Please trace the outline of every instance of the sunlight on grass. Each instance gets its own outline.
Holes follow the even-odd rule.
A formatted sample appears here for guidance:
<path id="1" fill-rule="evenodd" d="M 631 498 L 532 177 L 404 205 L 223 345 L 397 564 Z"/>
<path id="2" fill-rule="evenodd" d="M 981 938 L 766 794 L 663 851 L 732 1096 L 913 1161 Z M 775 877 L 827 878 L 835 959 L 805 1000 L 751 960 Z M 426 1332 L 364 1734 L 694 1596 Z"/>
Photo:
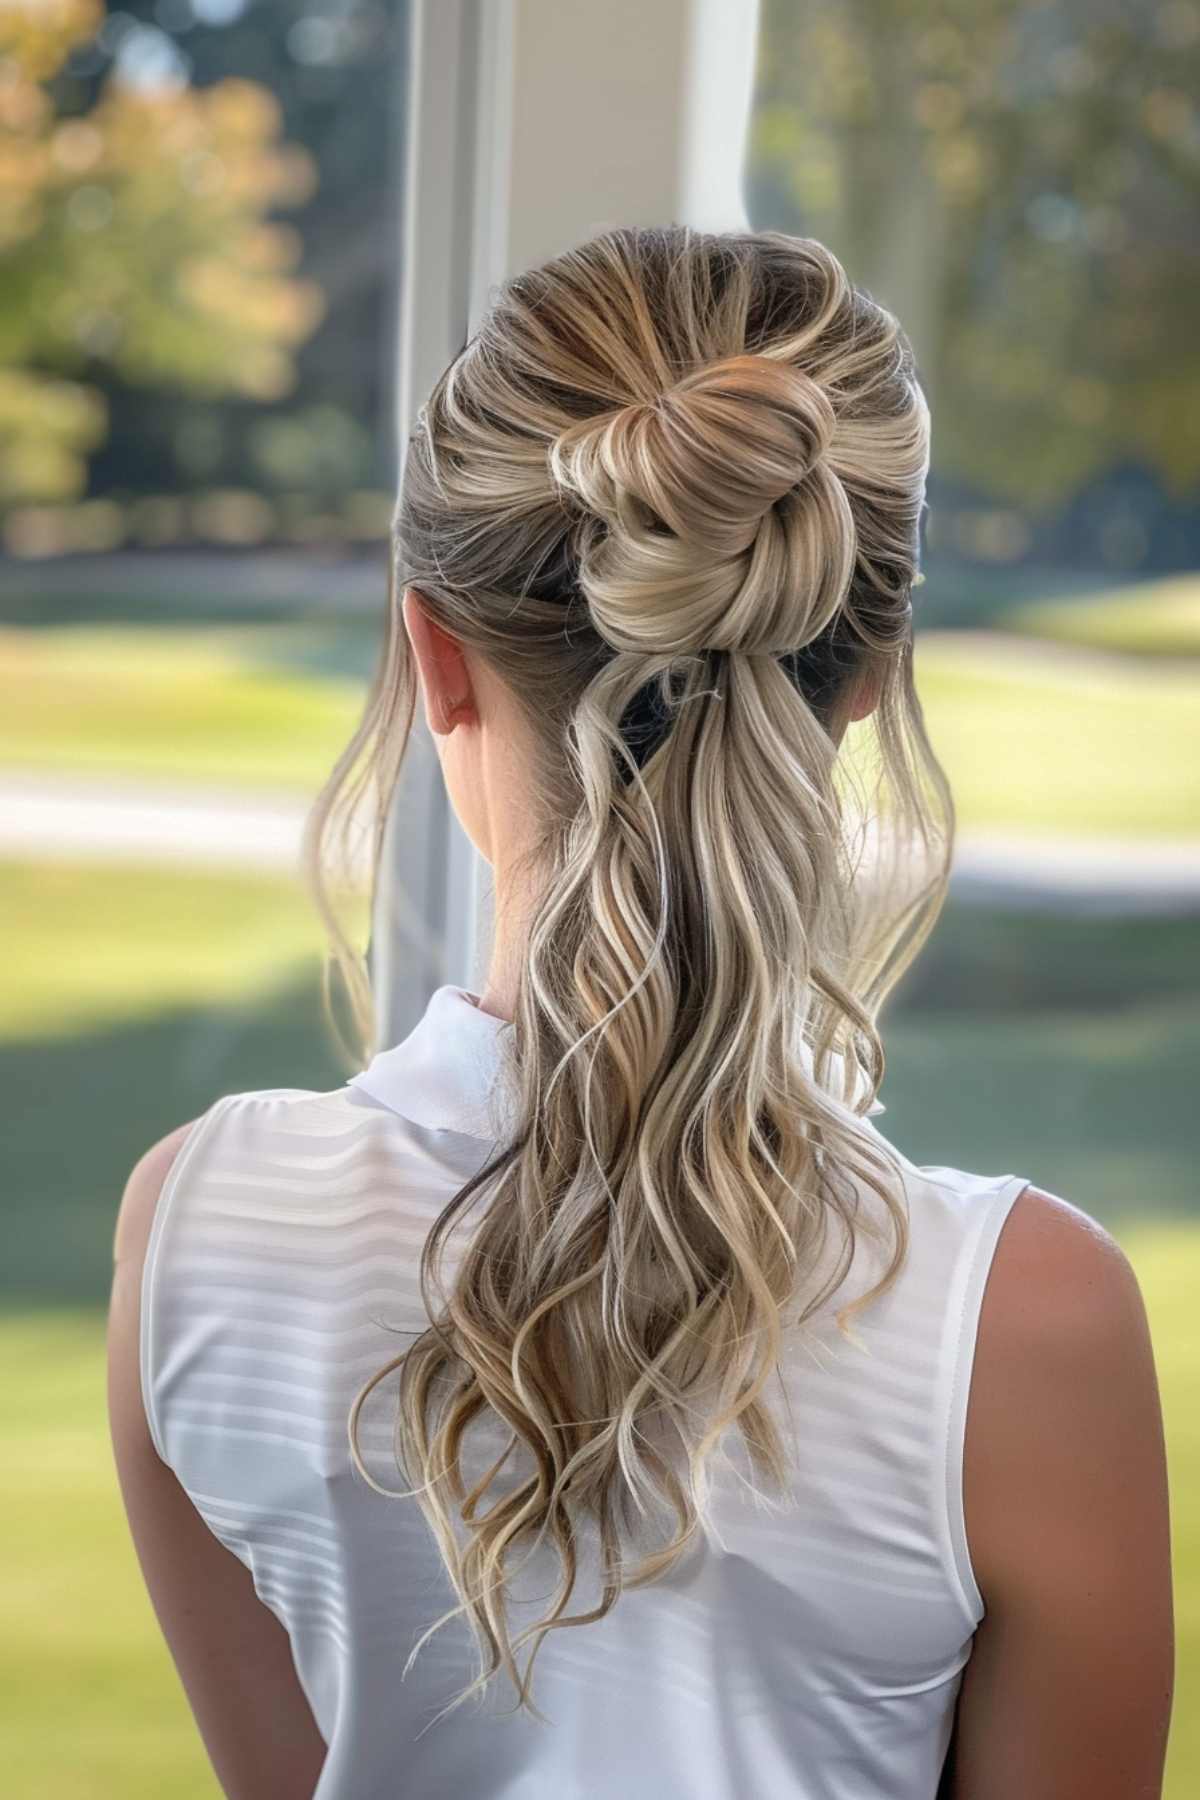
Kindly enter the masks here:
<path id="1" fill-rule="evenodd" d="M 47 1038 L 137 1019 L 152 1019 L 174 1006 L 229 1003 L 250 1004 L 308 962 L 315 965 L 325 946 L 322 924 L 299 880 L 139 866 L 47 861 L 0 863 L 0 901 L 9 931 L 22 946 L 22 956 L 11 963 L 0 996 L 0 1040 Z M 343 902 L 341 914 L 365 942 L 366 902 Z"/>
<path id="2" fill-rule="evenodd" d="M 0 1472 L 0 1527 L 9 1552 L 7 1586 L 10 1626 L 0 1647 L 0 1728 L 6 1747 L 6 1781 L 11 1792 L 52 1795 L 57 1800 L 217 1800 L 218 1792 L 143 1588 L 120 1503 L 107 1435 L 102 1313 L 83 1309 L 14 1314 L 0 1320 L 0 1357 L 13 1375 L 0 1396 L 0 1431 L 8 1451 Z M 1200 1226 L 1133 1224 L 1117 1234 L 1138 1273 L 1154 1335 L 1171 1464 L 1179 1665 L 1166 1800 L 1186 1800 L 1200 1788 L 1200 1325 L 1194 1299 L 1200 1284 Z"/>
<path id="3" fill-rule="evenodd" d="M 1006 624 L 1015 631 L 1108 650 L 1151 656 L 1195 656 L 1200 654 L 1200 574 L 1187 574 L 1136 584 L 1082 599 L 1037 602 L 1016 607 L 1006 615 Z"/>
<path id="4" fill-rule="evenodd" d="M 0 763 L 13 767 L 228 782 L 241 786 L 279 786 L 315 793 L 344 746 L 361 714 L 364 692 L 360 682 L 262 665 L 254 654 L 272 641 L 256 629 L 71 627 L 48 630 L 0 628 Z"/>
<path id="5" fill-rule="evenodd" d="M 1003 633 L 934 632 L 919 635 L 915 652 L 917 682 L 933 747 L 948 771 L 963 830 L 1009 826 L 1033 833 L 1194 837 L 1200 830 L 1200 666 L 1105 661 Z"/>
<path id="6" fill-rule="evenodd" d="M 1200 1283 L 1200 1225 L 1181 1223 L 1168 1226 L 1134 1226 L 1114 1233 L 1127 1252 L 1142 1288 L 1154 1341 L 1166 1431 L 1170 1472 L 1177 1650 L 1177 1680 L 1164 1800 L 1186 1800 L 1200 1791 L 1200 1312 L 1196 1309 Z"/>
<path id="7" fill-rule="evenodd" d="M 13 1626 L 0 1646 L 0 1733 L 5 1744 L 5 1791 L 70 1800 L 217 1800 L 219 1793 L 145 1592 L 122 1512 L 105 1421 L 103 1319 L 93 1312 L 17 1316 L 0 1322 L 0 1339 L 10 1373 L 1 1401 L 6 1454 L 0 1469 L 0 1525 L 7 1548 L 6 1587 Z"/>

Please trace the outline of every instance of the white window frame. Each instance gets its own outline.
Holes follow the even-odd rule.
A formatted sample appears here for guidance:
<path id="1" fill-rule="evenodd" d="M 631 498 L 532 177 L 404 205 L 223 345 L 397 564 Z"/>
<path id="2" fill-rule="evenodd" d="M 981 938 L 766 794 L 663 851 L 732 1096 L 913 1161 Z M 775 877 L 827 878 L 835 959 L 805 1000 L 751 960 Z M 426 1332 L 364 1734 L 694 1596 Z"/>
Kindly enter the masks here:
<path id="1" fill-rule="evenodd" d="M 759 0 L 410 0 L 397 397 L 398 468 L 402 468 L 410 424 L 437 377 L 475 329 L 495 284 L 610 225 L 687 223 L 702 229 L 746 229 L 743 171 L 757 60 Z M 372 928 L 372 977 L 379 1009 L 381 1045 L 396 1042 L 416 1022 L 433 986 L 450 980 L 478 992 L 491 959 L 491 873 L 452 815 L 432 745 L 414 743 L 394 799 Z M 429 738 L 420 706 L 413 734 Z"/>

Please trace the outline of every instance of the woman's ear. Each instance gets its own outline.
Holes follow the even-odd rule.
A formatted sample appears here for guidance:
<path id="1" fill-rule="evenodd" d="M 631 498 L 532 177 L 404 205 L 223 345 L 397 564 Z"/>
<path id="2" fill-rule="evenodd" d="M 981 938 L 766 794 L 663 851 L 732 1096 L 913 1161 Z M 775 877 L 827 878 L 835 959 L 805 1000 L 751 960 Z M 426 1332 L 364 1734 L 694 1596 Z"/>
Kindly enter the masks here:
<path id="1" fill-rule="evenodd" d="M 864 676 L 856 686 L 847 716 L 847 722 L 855 722 L 868 716 L 878 704 L 881 691 L 881 681 L 879 675 L 871 673 Z"/>
<path id="2" fill-rule="evenodd" d="M 430 731 L 437 735 L 448 735 L 458 723 L 469 722 L 476 717 L 473 688 L 462 644 L 433 618 L 418 591 L 411 587 L 406 589 L 403 601 L 404 622 L 418 667 L 427 721 Z"/>

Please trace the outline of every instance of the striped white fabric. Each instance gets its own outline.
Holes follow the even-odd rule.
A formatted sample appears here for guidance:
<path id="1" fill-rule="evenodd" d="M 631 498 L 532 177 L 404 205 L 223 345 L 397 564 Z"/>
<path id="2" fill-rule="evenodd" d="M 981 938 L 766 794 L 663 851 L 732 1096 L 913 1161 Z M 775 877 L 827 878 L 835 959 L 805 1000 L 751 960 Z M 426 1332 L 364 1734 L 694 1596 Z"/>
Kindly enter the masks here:
<path id="1" fill-rule="evenodd" d="M 417 1501 L 379 1495 L 351 1463 L 346 1417 L 357 1389 L 425 1325 L 417 1274 L 425 1233 L 459 1186 L 491 1156 L 503 1102 L 493 1076 L 505 1022 L 481 1011 L 465 988 L 439 987 L 412 1033 L 339 1090 L 275 1089 L 223 1096 L 195 1123 L 169 1175 L 156 1215 L 143 1279 L 142 1390 L 153 1440 L 212 1530 L 251 1569 L 259 1595 L 288 1629 L 300 1678 L 330 1749 L 315 1800 L 651 1800 L 932 1800 L 948 1743 L 959 1682 L 983 1608 L 964 1535 L 961 1474 L 967 1395 L 980 1301 L 997 1235 L 1026 1178 L 904 1164 L 910 1211 L 911 1251 L 897 1284 L 854 1322 L 861 1349 L 839 1335 L 832 1313 L 880 1273 L 887 1248 L 862 1237 L 843 1285 L 803 1330 L 792 1330 L 773 1403 L 796 1463 L 787 1501 L 755 1502 L 749 1462 L 735 1430 L 713 1472 L 713 1527 L 665 1580 L 625 1594 L 602 1622 L 548 1634 L 534 1664 L 534 1698 L 548 1723 L 515 1713 L 507 1678 L 435 1723 L 435 1716 L 476 1673 L 473 1639 L 461 1617 L 438 1630 L 403 1675 L 415 1639 L 455 1602 Z M 394 1491 L 407 1486 L 392 1455 L 395 1376 L 367 1404 L 359 1437 L 373 1478 Z M 556 1562 L 548 1550 L 515 1577 L 517 1629 L 539 1618 L 555 1588 Z M 466 1474 L 482 1474 L 508 1441 L 499 1421 L 468 1442 Z M 598 1598 L 594 1539 L 585 1535 L 572 1612 Z M 530 1466 L 513 1455 L 503 1486 Z"/>

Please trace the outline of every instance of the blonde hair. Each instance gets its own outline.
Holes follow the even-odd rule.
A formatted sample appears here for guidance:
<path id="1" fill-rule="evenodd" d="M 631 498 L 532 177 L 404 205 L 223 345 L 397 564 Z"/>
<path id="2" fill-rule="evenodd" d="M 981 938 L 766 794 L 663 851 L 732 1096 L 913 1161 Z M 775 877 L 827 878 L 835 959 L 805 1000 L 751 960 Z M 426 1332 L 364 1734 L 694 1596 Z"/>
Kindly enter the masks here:
<path id="1" fill-rule="evenodd" d="M 415 423 L 396 512 L 385 643 L 362 720 L 309 818 L 309 871 L 369 1057 L 376 1047 L 368 977 L 336 919 L 324 866 L 332 816 L 375 781 L 374 872 L 418 689 L 398 600 L 412 584 L 436 619 L 504 678 L 535 736 L 536 899 L 505 1069 L 517 1103 L 513 1130 L 442 1212 L 424 1244 L 420 1280 L 430 1325 L 358 1393 L 348 1426 L 356 1466 L 358 1413 L 371 1390 L 398 1369 L 397 1455 L 434 1533 L 460 1604 L 425 1632 L 465 1613 L 480 1653 L 480 1673 L 447 1712 L 505 1668 L 530 1713 L 533 1659 L 548 1630 L 603 1617 L 623 1590 L 671 1569 L 708 1513 L 707 1459 L 735 1421 L 760 1478 L 785 1483 L 787 1460 L 763 1391 L 781 1354 L 786 1309 L 839 1221 L 842 1257 L 797 1324 L 840 1285 L 859 1233 L 882 1234 L 860 1211 L 860 1184 L 881 1199 L 893 1251 L 880 1282 L 837 1314 L 839 1327 L 895 1281 L 908 1247 L 900 1163 L 863 1115 L 884 1074 L 879 1007 L 929 935 L 945 896 L 955 818 L 913 686 L 911 608 L 928 453 L 928 414 L 901 328 L 819 242 L 772 232 L 713 234 L 677 227 L 613 229 L 500 286 L 479 329 L 438 381 Z M 481 1513 L 492 1475 L 467 1495 L 460 1460 L 464 1431 L 489 1408 L 532 1457 L 530 1473 Z M 562 1576 L 547 1614 L 512 1641 L 505 1596 L 510 1549 L 550 1539 Z M 679 1530 L 631 1571 L 624 1567 L 617 1524 L 665 1499 Z M 599 1525 L 604 1595 L 593 1611 L 568 1614 L 582 1520 Z M 447 1289 L 440 1276 L 446 1233 L 485 1190 L 490 1196 Z M 686 1485 L 649 1446 L 650 1419 L 672 1423 L 689 1457 Z M 874 711 L 840 741 L 844 707 L 861 680 L 878 689 Z M 536 1639 L 523 1675 L 513 1653 Z"/>

